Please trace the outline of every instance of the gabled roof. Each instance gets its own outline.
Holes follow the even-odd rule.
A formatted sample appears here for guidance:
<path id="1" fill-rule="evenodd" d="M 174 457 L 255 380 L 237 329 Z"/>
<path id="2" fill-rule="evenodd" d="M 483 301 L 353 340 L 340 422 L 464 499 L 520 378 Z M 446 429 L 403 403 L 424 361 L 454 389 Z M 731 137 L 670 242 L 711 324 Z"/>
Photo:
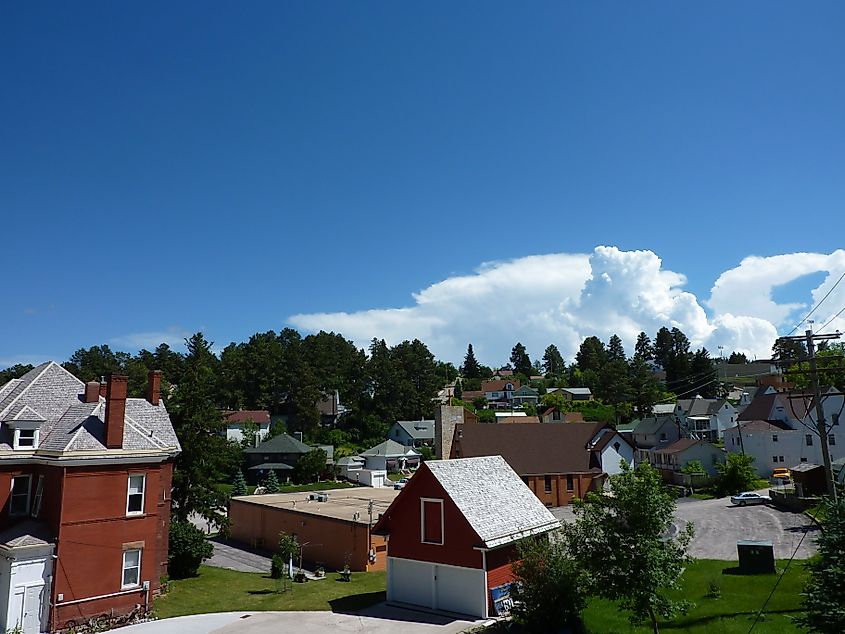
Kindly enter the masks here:
<path id="1" fill-rule="evenodd" d="M 305 454 L 310 452 L 312 448 L 299 440 L 285 433 L 273 437 L 261 443 L 255 447 L 251 447 L 245 450 L 245 453 L 262 454 Z"/>
<path id="2" fill-rule="evenodd" d="M 271 419 L 269 411 L 263 410 L 240 410 L 236 411 L 229 411 L 223 412 L 223 416 L 227 424 L 230 423 L 242 423 L 250 421 L 260 425 L 263 424 L 269 424 Z"/>
<path id="3" fill-rule="evenodd" d="M 677 404 L 686 415 L 691 417 L 700 416 L 711 416 L 716 415 L 726 402 L 725 399 L 710 399 L 698 397 L 691 399 L 678 399 Z"/>
<path id="4" fill-rule="evenodd" d="M 539 416 L 506 416 L 502 417 L 496 417 L 496 424 L 524 424 L 539 423 L 540 421 Z"/>
<path id="5" fill-rule="evenodd" d="M 759 432 L 764 432 L 779 433 L 796 431 L 791 428 L 785 423 L 778 421 L 771 422 L 765 421 L 748 421 L 746 422 L 741 422 L 741 430 L 738 425 L 725 429 L 725 433 L 741 431 L 743 434 Z"/>
<path id="6" fill-rule="evenodd" d="M 535 397 L 539 395 L 538 391 L 525 384 L 514 391 L 513 396 L 533 396 Z"/>
<path id="7" fill-rule="evenodd" d="M 418 421 L 397 421 L 394 425 L 399 426 L 410 438 L 422 440 L 434 438 L 434 420 L 422 420 Z"/>
<path id="8" fill-rule="evenodd" d="M 573 395 L 591 395 L 592 393 L 589 387 L 565 387 L 560 390 Z"/>
<path id="9" fill-rule="evenodd" d="M 515 391 L 520 388 L 520 382 L 516 379 L 508 379 L 506 380 L 491 380 L 482 382 L 482 392 L 492 392 L 505 391 L 505 386 L 510 383 Z"/>
<path id="10" fill-rule="evenodd" d="M 701 444 L 709 446 L 715 450 L 716 448 L 705 441 L 689 438 L 682 438 L 661 449 L 657 449 L 653 450 L 653 453 L 669 454 L 681 453 L 696 445 Z"/>
<path id="11" fill-rule="evenodd" d="M 606 425 L 599 423 L 584 423 L 521 425 L 517 424 L 505 425 L 477 423 L 459 426 L 454 435 L 453 450 L 460 450 L 460 458 L 501 455 L 519 475 L 536 474 L 576 473 L 601 472 L 600 466 L 587 446 Z"/>
<path id="12" fill-rule="evenodd" d="M 388 458 L 392 457 L 413 456 L 418 456 L 422 454 L 410 448 L 406 447 L 392 440 L 389 439 L 359 454 L 361 456 L 369 457 L 380 456 Z"/>
<path id="13" fill-rule="evenodd" d="M 668 415 L 654 416 L 643 418 L 635 428 L 634 433 L 638 435 L 643 434 L 655 434 L 661 429 L 668 424 L 678 424 L 673 413 Z"/>
<path id="14" fill-rule="evenodd" d="M 39 447 L 34 452 L 93 452 L 105 453 L 105 398 L 99 397 L 97 402 L 89 403 L 82 402 L 85 384 L 55 362 L 47 362 L 36 367 L 18 379 L 9 382 L 0 389 L 0 420 L 8 425 L 17 421 L 41 422 Z M 124 450 L 175 455 L 181 448 L 163 401 L 156 406 L 141 398 L 126 398 L 123 446 Z M 20 453 L 12 449 L 9 434 L 5 427 L 0 436 L 0 454 L 7 451 L 13 455 Z"/>
<path id="15" fill-rule="evenodd" d="M 480 539 L 484 548 L 496 548 L 529 536 L 543 533 L 559 528 L 560 523 L 522 481 L 501 456 L 482 457 L 425 462 L 413 478 L 421 478 L 426 470 L 434 477 Z M 397 506 L 414 493 L 414 486 L 408 486 L 400 492 L 390 508 Z M 377 533 L 384 530 L 389 522 L 391 508 L 387 510 L 373 529 Z"/>
<path id="16" fill-rule="evenodd" d="M 676 403 L 659 403 L 652 406 L 652 411 L 653 415 L 662 415 L 671 414 L 675 412 L 676 407 Z"/>

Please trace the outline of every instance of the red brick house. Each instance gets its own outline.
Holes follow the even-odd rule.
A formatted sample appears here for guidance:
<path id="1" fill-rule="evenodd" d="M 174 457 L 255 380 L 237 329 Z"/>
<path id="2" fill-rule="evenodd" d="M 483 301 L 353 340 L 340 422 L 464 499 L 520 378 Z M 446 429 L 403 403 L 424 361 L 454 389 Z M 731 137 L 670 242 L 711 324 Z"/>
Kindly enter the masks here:
<path id="1" fill-rule="evenodd" d="M 40 365 L 22 377 L 0 386 L 0 505 L 0 632 L 19 627 L 24 633 L 60 630 L 95 616 L 119 614 L 148 606 L 167 570 L 172 462 L 181 449 L 164 405 L 160 399 L 160 372 L 150 372 L 147 399 L 127 398 L 127 377 L 114 375 L 105 383 L 83 383 L 54 362 Z"/>
<path id="2" fill-rule="evenodd" d="M 484 618 L 497 612 L 494 596 L 513 581 L 511 562 L 517 558 L 515 543 L 523 538 L 544 534 L 559 527 L 559 522 L 537 499 L 500 455 L 476 458 L 424 462 L 373 528 L 373 534 L 387 536 L 387 600 L 392 603 L 407 604 L 432 610 L 463 614 Z"/>
<path id="3" fill-rule="evenodd" d="M 575 497 L 582 498 L 588 491 L 601 490 L 608 476 L 621 472 L 621 461 L 633 465 L 634 451 L 630 443 L 611 427 L 602 423 L 573 422 L 565 424 L 539 424 L 511 425 L 465 424 L 455 425 L 451 453 L 452 458 L 501 455 L 543 504 L 552 507 L 568 505 Z"/>

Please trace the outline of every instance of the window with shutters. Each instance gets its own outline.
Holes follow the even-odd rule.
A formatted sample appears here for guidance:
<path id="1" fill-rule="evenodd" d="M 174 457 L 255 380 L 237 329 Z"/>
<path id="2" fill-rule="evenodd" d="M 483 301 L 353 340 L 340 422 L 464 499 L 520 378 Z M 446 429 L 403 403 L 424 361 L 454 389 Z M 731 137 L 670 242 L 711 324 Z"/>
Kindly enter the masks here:
<path id="1" fill-rule="evenodd" d="M 421 542 L 429 544 L 442 545 L 444 540 L 444 524 L 443 503 L 442 499 L 421 498 Z"/>

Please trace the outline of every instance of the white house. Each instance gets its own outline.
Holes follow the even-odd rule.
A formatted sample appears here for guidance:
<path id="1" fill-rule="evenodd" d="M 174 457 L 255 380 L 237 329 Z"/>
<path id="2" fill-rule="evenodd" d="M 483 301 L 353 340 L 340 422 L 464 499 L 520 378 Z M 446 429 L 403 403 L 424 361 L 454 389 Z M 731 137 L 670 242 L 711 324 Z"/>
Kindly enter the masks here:
<path id="1" fill-rule="evenodd" d="M 647 452 L 648 462 L 654 467 L 661 470 L 665 479 L 670 479 L 671 475 L 678 473 L 690 462 L 695 460 L 700 461 L 708 475 L 714 476 L 717 472 L 715 465 L 725 460 L 724 452 L 708 442 L 689 438 L 682 438 L 664 448 L 658 448 Z"/>
<path id="2" fill-rule="evenodd" d="M 261 442 L 269 435 L 271 420 L 269 411 L 263 410 L 241 410 L 237 411 L 227 411 L 222 413 L 226 424 L 226 439 L 240 443 L 243 439 L 243 430 L 245 424 L 254 423 L 257 427 L 258 434 L 257 442 Z"/>
<path id="3" fill-rule="evenodd" d="M 387 476 L 386 470 L 366 469 L 366 460 L 358 456 L 349 456 L 339 459 L 337 462 L 340 476 L 352 482 L 358 483 L 365 486 L 378 487 L 390 486 Z"/>
<path id="4" fill-rule="evenodd" d="M 391 427 L 388 433 L 388 438 L 408 447 L 418 447 L 424 445 L 432 446 L 434 443 L 434 420 L 419 420 L 417 421 L 397 421 Z"/>
<path id="5" fill-rule="evenodd" d="M 634 458 L 634 449 L 630 442 L 615 430 L 608 427 L 599 430 L 598 434 L 593 438 L 588 448 L 599 452 L 602 471 L 609 475 L 615 475 L 622 472 L 622 461 L 629 466 L 633 466 Z"/>
<path id="6" fill-rule="evenodd" d="M 404 446 L 390 439 L 359 454 L 360 457 L 365 459 L 367 469 L 392 471 L 396 471 L 411 468 L 416 468 L 420 463 L 420 453 L 412 448 Z"/>
<path id="7" fill-rule="evenodd" d="M 697 395 L 694 399 L 681 399 L 677 401 L 675 411 L 680 422 L 691 435 L 697 438 L 714 442 L 722 438 L 725 430 L 735 425 L 738 415 L 736 408 L 724 399 L 707 399 Z"/>

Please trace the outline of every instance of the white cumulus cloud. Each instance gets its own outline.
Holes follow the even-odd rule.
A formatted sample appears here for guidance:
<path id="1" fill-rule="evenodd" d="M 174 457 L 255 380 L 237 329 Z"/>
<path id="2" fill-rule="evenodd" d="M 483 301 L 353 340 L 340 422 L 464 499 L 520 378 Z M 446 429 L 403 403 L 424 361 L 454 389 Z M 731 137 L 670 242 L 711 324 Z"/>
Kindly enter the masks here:
<path id="1" fill-rule="evenodd" d="M 695 347 L 706 346 L 715 357 L 719 345 L 727 351 L 737 350 L 761 359 L 768 356 L 777 333 L 797 310 L 810 310 L 802 303 L 777 303 L 772 297 L 773 289 L 808 274 L 826 270 L 827 277 L 811 294 L 813 305 L 821 300 L 845 270 L 845 250 L 828 254 L 797 253 L 770 257 L 750 257 L 718 277 L 705 304 L 684 288 L 687 280 L 683 274 L 663 268 L 661 259 L 652 250 L 624 251 L 612 246 L 599 246 L 590 254 L 548 254 L 482 264 L 473 274 L 451 277 L 413 294 L 411 306 L 361 311 L 294 315 L 288 319 L 293 326 L 309 332 L 328 330 L 342 333 L 364 348 L 374 336 L 393 344 L 416 337 L 424 341 L 438 358 L 459 362 L 471 341 L 481 362 L 496 364 L 508 359 L 512 345 L 521 340 L 533 358 L 540 358 L 547 344 L 555 342 L 567 360 L 572 360 L 583 338 L 594 334 L 606 341 L 613 333 L 620 335 L 629 353 L 640 330 L 652 336 L 662 325 L 683 329 Z M 845 304 L 845 279 L 813 317 L 820 326 Z M 828 328 L 845 328 L 845 313 Z"/>

